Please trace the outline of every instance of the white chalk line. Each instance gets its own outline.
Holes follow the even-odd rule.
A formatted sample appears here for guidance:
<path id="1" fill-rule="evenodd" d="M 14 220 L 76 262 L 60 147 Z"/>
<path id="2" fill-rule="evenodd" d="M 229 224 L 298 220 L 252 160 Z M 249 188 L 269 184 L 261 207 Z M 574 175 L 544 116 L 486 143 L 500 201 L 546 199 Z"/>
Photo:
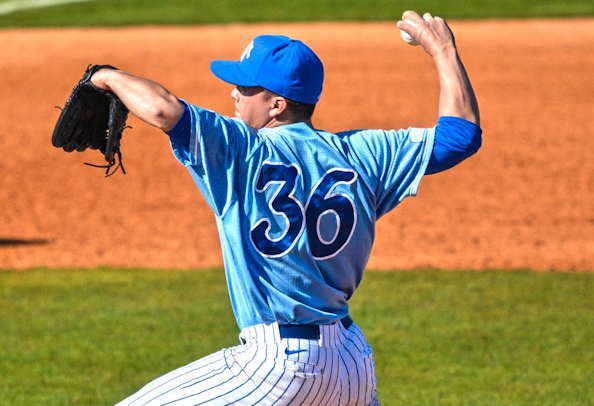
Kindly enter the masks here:
<path id="1" fill-rule="evenodd" d="M 87 2 L 93 0 L 14 0 L 0 3 L 0 15 L 5 15 L 13 13 L 22 10 L 33 9 L 71 3 Z"/>

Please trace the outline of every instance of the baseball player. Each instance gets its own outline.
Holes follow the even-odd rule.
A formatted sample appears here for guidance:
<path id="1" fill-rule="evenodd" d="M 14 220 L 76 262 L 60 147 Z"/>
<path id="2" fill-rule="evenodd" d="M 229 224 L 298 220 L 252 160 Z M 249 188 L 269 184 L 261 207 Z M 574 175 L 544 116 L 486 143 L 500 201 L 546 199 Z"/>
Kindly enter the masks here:
<path id="1" fill-rule="evenodd" d="M 349 301 L 360 283 L 373 244 L 375 222 L 406 197 L 415 195 L 423 175 L 445 171 L 475 153 L 481 145 L 478 106 L 469 80 L 458 54 L 452 33 L 443 19 L 407 11 L 400 22 L 396 26 L 414 36 L 435 62 L 440 87 L 439 116 L 436 127 L 393 130 L 362 130 L 331 133 L 315 128 L 311 118 L 322 91 L 324 73 L 322 62 L 309 47 L 297 40 L 281 36 L 264 35 L 254 38 L 237 61 L 212 61 L 210 70 L 219 78 L 235 86 L 231 93 L 235 106 L 235 117 L 231 119 L 181 100 L 156 83 L 115 69 L 101 69 L 92 76 L 94 85 L 114 92 L 137 117 L 167 133 L 175 156 L 187 168 L 216 218 L 223 252 L 228 288 L 234 313 L 241 332 L 239 346 L 224 349 L 154 380 L 118 405 L 378 405 L 372 350 L 361 330 L 349 315 Z"/>

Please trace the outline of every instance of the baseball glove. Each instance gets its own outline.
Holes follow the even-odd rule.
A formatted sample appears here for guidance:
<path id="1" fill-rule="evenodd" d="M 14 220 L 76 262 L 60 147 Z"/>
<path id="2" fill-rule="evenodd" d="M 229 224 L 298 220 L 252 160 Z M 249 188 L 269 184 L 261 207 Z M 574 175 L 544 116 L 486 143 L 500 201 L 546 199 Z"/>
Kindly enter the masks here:
<path id="1" fill-rule="evenodd" d="M 117 69 L 109 65 L 89 65 L 82 78 L 73 89 L 63 108 L 54 129 L 52 140 L 53 146 L 63 149 L 68 152 L 77 151 L 82 152 L 88 148 L 98 150 L 104 155 L 107 165 L 98 165 L 86 164 L 92 166 L 106 169 L 106 177 L 113 175 L 119 167 L 125 173 L 121 158 L 120 144 L 123 131 L 126 127 L 126 122 L 129 110 L 117 96 L 112 92 L 101 89 L 94 85 L 90 80 L 93 74 L 101 69 Z M 119 161 L 116 166 L 116 156 Z M 115 169 L 110 171 L 115 164 Z"/>

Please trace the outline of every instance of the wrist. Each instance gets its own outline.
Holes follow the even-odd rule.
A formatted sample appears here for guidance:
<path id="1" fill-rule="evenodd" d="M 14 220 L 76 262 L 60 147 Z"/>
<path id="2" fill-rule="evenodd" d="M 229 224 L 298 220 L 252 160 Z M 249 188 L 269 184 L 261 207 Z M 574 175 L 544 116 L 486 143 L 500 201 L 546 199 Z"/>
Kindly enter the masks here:
<path id="1" fill-rule="evenodd" d="M 442 47 L 436 50 L 432 55 L 436 63 L 445 62 L 449 62 L 454 61 L 458 59 L 458 55 L 456 47 L 452 44 L 447 44 Z"/>
<path id="2" fill-rule="evenodd" d="M 111 73 L 116 71 L 112 69 L 101 69 L 94 74 L 91 78 L 91 82 L 97 87 L 104 90 L 111 90 L 109 83 L 109 78 Z"/>

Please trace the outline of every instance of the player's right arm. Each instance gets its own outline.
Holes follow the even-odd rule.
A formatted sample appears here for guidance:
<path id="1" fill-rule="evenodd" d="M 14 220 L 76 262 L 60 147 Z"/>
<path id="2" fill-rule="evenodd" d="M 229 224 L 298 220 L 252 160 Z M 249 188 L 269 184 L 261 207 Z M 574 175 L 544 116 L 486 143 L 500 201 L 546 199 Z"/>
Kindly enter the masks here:
<path id="1" fill-rule="evenodd" d="M 434 17 L 426 12 L 422 18 L 414 11 L 406 11 L 403 15 L 403 20 L 411 20 L 415 25 L 400 20 L 397 25 L 417 39 L 419 43 L 423 48 L 433 59 L 437 69 L 440 87 L 439 106 L 439 119 L 435 131 L 435 138 L 431 158 L 425 174 L 437 173 L 451 168 L 477 152 L 482 144 L 478 103 L 467 73 L 459 57 L 453 34 L 445 21 L 439 17 Z"/>
<path id="2" fill-rule="evenodd" d="M 91 79 L 94 85 L 105 90 L 110 90 L 116 94 L 128 108 L 132 113 L 145 122 L 160 129 L 165 132 L 171 130 L 178 121 L 184 111 L 184 107 L 181 101 L 174 95 L 158 83 L 142 78 L 134 76 L 120 70 L 103 69 L 96 72 Z"/>
<path id="3" fill-rule="evenodd" d="M 403 15 L 403 20 L 409 19 L 417 25 L 415 27 L 403 21 L 397 23 L 398 28 L 405 30 L 418 40 L 423 49 L 433 58 L 438 72 L 440 88 L 439 117 L 458 117 L 480 125 L 480 120 L 478 104 L 473 89 L 466 71 L 460 59 L 455 43 L 453 34 L 445 21 L 439 17 L 434 17 L 426 12 L 422 18 L 413 11 L 406 11 Z"/>

